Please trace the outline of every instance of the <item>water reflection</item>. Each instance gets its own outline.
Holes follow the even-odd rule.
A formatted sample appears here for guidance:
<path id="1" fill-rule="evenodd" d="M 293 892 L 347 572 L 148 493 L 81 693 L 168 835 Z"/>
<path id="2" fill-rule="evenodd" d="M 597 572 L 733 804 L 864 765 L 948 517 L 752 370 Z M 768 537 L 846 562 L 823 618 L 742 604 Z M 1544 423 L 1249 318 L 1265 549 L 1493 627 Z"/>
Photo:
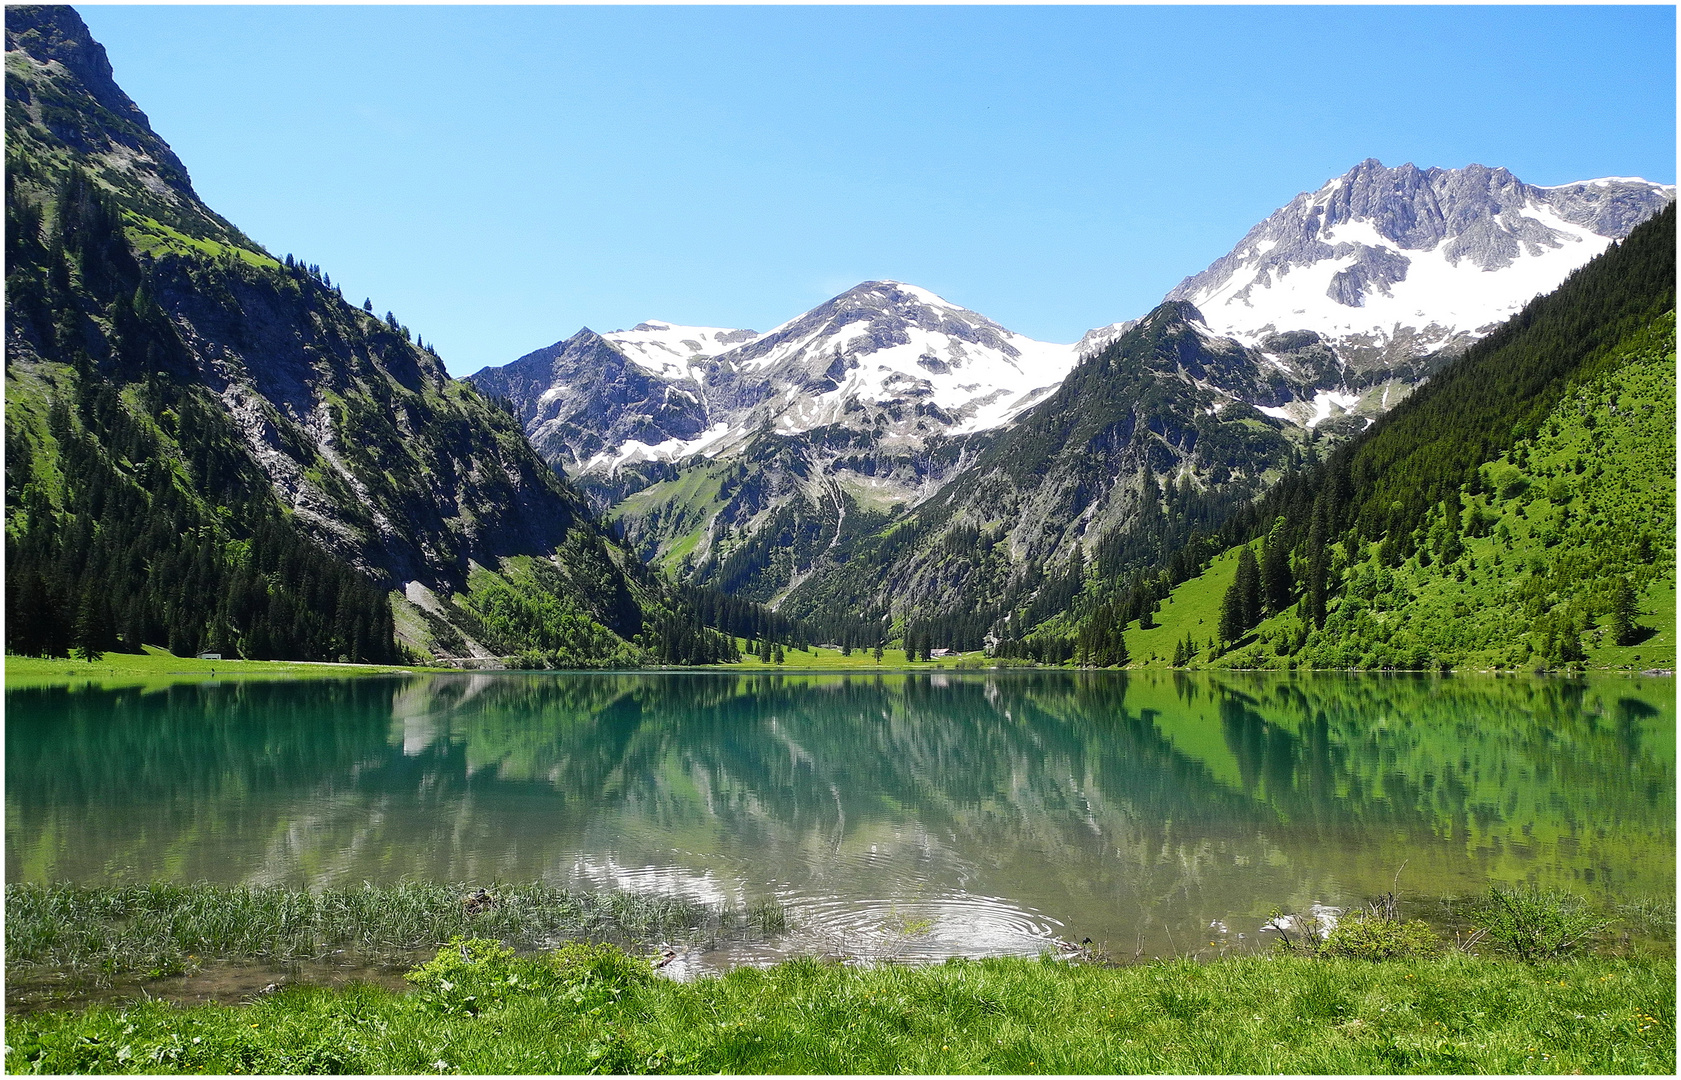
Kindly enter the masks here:
<path id="1" fill-rule="evenodd" d="M 7 880 L 155 878 L 301 884 L 372 879 L 530 879 L 676 892 L 723 904 L 776 896 L 817 947 L 867 941 L 908 954 L 1036 952 L 1057 935 L 1108 941 L 1113 951 L 1183 950 L 1216 923 L 1250 935 L 1273 908 L 1359 901 L 1392 885 L 1420 894 L 1477 892 L 1490 880 L 1546 882 L 1621 896 L 1672 896 L 1674 875 L 1674 681 L 1252 676 L 1018 672 L 968 676 L 823 676 L 474 674 L 365 681 L 182 686 L 161 692 L 32 690 L 7 693 Z"/>

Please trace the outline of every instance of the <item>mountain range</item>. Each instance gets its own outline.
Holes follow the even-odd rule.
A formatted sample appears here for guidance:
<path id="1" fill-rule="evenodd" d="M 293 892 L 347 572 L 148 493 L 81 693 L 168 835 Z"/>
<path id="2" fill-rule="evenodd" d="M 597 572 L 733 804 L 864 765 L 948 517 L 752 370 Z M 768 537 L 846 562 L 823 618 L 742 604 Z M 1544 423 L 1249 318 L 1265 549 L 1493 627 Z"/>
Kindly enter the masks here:
<path id="1" fill-rule="evenodd" d="M 261 657 L 391 660 L 407 655 L 556 667 L 732 660 L 739 638 L 932 641 L 967 649 L 1000 638 L 1059 651 L 1078 634 L 1086 658 L 1118 656 L 1114 627 L 1140 618 L 1226 544 L 1269 533 L 1266 506 L 1288 507 L 1290 559 L 1265 566 L 1273 577 L 1336 546 L 1302 532 L 1304 485 L 1374 492 L 1348 528 L 1411 558 L 1449 489 L 1500 452 L 1605 352 L 1633 341 L 1674 298 L 1654 224 L 1673 230 L 1673 188 L 1624 177 L 1537 188 L 1498 168 L 1392 169 L 1370 160 L 1281 208 L 1157 305 L 1062 344 L 1034 341 L 914 284 L 870 280 L 768 331 L 649 322 L 603 334 L 590 330 L 459 381 L 397 316 L 351 305 L 318 265 L 269 253 L 202 202 L 181 162 L 115 82 L 105 53 L 70 7 L 7 8 L 6 539 L 8 649 L 45 654 L 157 645 Z M 1413 416 L 1454 434 L 1389 479 L 1356 474 Z M 1580 606 L 1546 624 L 1554 639 L 1581 621 Z M 1498 383 L 1513 400 L 1471 405 Z"/>
<path id="2" fill-rule="evenodd" d="M 921 288 L 896 282 L 865 282 L 765 334 L 654 322 L 602 335 L 588 330 L 469 380 L 511 404 L 543 457 L 567 473 L 640 553 L 681 577 L 811 614 L 804 596 L 831 595 L 823 582 L 856 542 L 934 501 L 942 515 L 978 490 L 1009 493 L 956 513 L 979 528 L 1007 521 L 1013 570 L 1058 563 L 1128 522 L 1142 466 L 1223 498 L 1246 498 L 1308 455 L 1364 429 L 1448 361 L 1674 199 L 1674 188 L 1635 179 L 1609 178 L 1547 188 L 1524 184 L 1504 169 L 1388 167 L 1370 159 L 1276 211 L 1206 270 L 1181 282 L 1152 313 L 1094 329 L 1072 346 L 1033 341 Z M 1066 421 L 1097 442 L 1058 447 L 1055 461 L 1030 453 L 1036 473 L 987 472 L 988 449 L 1002 440 L 1018 462 L 1019 430 L 1045 431 Z M 949 587 L 896 589 L 894 611 L 947 609 L 975 599 Z M 1124 387 L 1108 376 L 1092 387 L 1075 372 L 1107 355 L 1099 370 L 1129 372 Z M 1117 414 L 1095 434 L 1084 423 L 1105 410 Z"/>

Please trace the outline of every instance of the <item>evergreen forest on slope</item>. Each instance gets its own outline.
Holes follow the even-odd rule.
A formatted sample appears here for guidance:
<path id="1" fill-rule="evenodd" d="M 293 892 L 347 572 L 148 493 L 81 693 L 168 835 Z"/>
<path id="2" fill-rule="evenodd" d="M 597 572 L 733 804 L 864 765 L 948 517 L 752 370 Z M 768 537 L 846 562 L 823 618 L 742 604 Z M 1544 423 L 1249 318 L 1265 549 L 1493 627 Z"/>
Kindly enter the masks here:
<path id="1" fill-rule="evenodd" d="M 103 50 L 70 7 L 7 8 L 6 549 L 7 651 L 91 656 L 150 644 L 254 658 L 384 661 L 431 656 L 515 657 L 524 667 L 727 661 L 737 653 L 734 639 L 702 624 L 695 604 L 604 535 L 575 491 L 534 453 L 515 419 L 466 384 L 449 378 L 436 354 L 394 316 L 348 302 L 321 267 L 271 255 L 199 201 L 183 166 L 114 81 Z"/>

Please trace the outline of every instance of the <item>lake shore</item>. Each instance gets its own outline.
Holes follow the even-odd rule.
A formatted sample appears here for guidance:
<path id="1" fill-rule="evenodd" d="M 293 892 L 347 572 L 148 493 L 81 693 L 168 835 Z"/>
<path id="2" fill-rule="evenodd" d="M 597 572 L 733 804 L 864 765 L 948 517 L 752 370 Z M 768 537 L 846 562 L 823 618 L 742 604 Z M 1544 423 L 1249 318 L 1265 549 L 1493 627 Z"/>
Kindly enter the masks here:
<path id="1" fill-rule="evenodd" d="M 164 685 L 181 682 L 242 681 L 257 679 L 329 679 L 400 674 L 448 672 L 449 668 L 351 663 L 182 658 L 155 647 L 148 647 L 143 654 L 107 653 L 97 660 L 6 655 L 4 662 L 5 685 L 7 689 L 37 686 L 78 685 L 109 687 Z"/>
<path id="2" fill-rule="evenodd" d="M 5 655 L 5 685 L 8 689 L 53 686 L 160 686 L 188 682 L 353 678 L 375 676 L 526 670 L 517 668 L 432 665 L 385 665 L 327 662 L 181 658 L 153 646 L 144 654 L 108 653 L 96 660 Z M 735 664 L 656 666 L 632 670 L 642 672 L 692 672 L 754 674 L 886 674 L 1017 671 L 1104 671 L 1185 670 L 1311 674 L 1320 669 L 1224 668 L 1168 668 L 1160 664 L 1138 663 L 1125 668 L 1090 668 L 1009 660 L 997 661 L 977 651 L 922 661 L 908 661 L 903 650 L 887 650 L 879 663 L 864 649 L 848 654 L 814 647 L 809 653 L 790 649 L 783 664 L 764 662 L 749 654 Z M 1673 668 L 1633 669 L 1609 666 L 1543 673 L 1565 677 L 1616 674 L 1640 677 L 1673 677 Z M 1449 673 L 1398 671 L 1368 672 L 1349 668 L 1350 673 L 1385 674 L 1529 675 L 1538 673 L 1492 670 L 1457 670 Z"/>

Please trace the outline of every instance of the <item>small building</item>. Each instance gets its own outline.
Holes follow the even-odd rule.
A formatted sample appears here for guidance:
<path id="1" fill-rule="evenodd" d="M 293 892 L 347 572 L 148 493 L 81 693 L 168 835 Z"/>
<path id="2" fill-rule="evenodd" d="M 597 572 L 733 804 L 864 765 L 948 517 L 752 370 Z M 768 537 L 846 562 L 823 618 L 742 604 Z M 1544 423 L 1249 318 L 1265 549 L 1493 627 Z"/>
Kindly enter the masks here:
<path id="1" fill-rule="evenodd" d="M 930 658 L 941 658 L 953 655 L 953 650 L 946 648 L 936 648 L 929 651 Z"/>
<path id="2" fill-rule="evenodd" d="M 198 655 L 198 659 L 205 660 L 222 660 L 222 654 L 218 652 L 202 652 Z"/>

